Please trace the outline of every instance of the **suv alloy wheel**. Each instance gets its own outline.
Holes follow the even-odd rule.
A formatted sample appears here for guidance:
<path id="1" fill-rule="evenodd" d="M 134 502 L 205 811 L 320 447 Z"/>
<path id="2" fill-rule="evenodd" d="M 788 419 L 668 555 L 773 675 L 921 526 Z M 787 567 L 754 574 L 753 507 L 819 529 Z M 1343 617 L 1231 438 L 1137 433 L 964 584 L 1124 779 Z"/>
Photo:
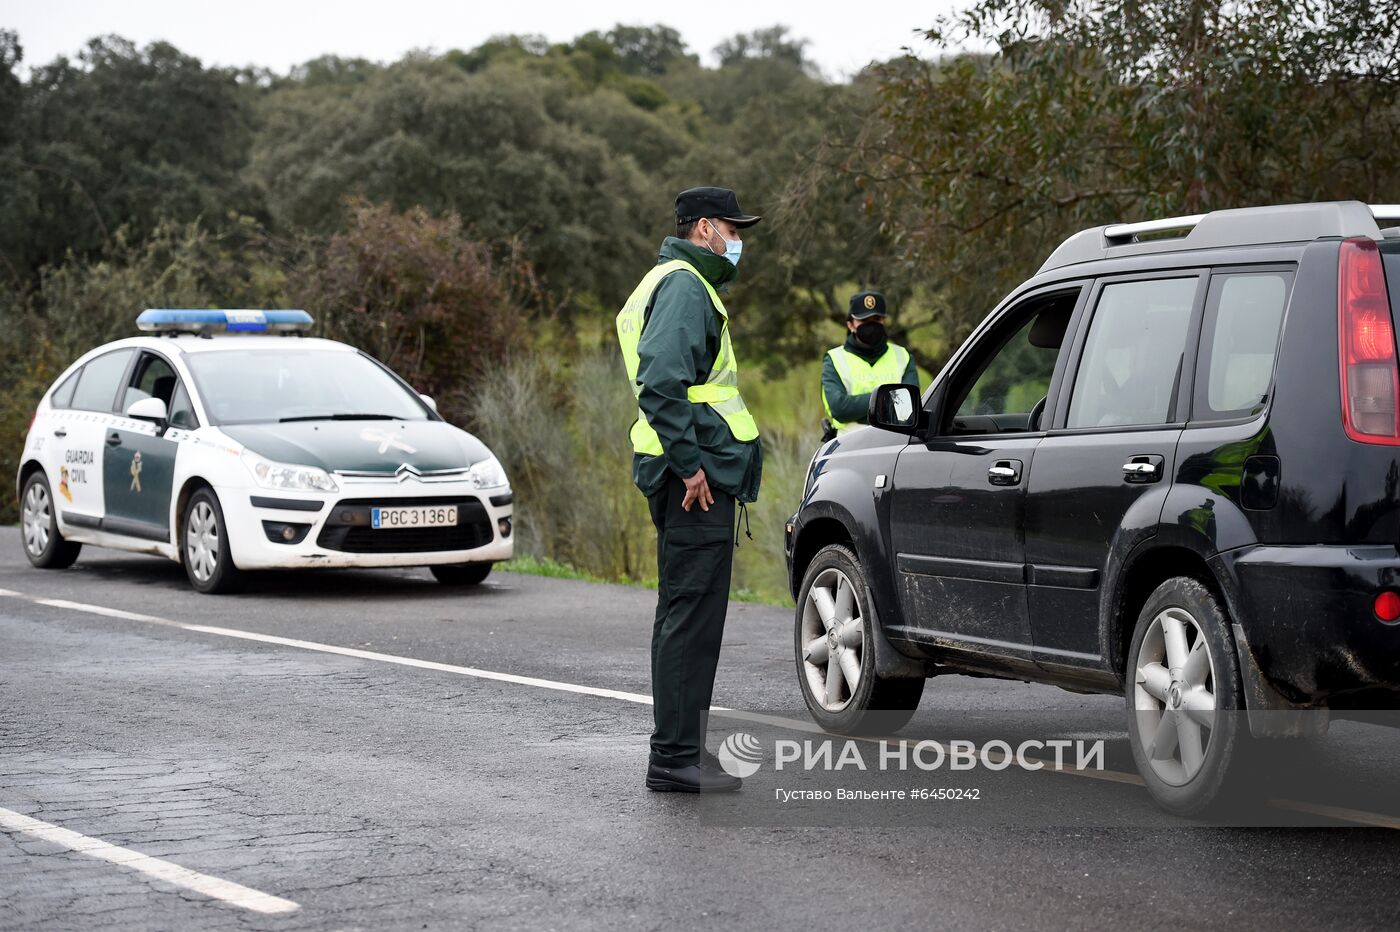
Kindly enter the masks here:
<path id="1" fill-rule="evenodd" d="M 1228 802 L 1250 737 L 1243 720 L 1242 686 L 1228 621 L 1215 596 L 1197 580 L 1178 576 L 1159 585 L 1140 612 L 1129 656 L 1126 696 L 1130 742 L 1134 760 L 1152 797 L 1165 809 L 1186 817 L 1219 809 Z"/>
<path id="2" fill-rule="evenodd" d="M 925 679 L 885 679 L 876 674 L 871 625 L 872 613 L 868 608 L 865 574 L 854 551 L 835 543 L 820 550 L 807 569 L 797 604 L 795 623 L 795 650 L 797 670 L 804 700 L 815 721 L 825 730 L 842 734 L 861 733 L 872 729 L 891 732 L 906 723 L 917 709 Z"/>

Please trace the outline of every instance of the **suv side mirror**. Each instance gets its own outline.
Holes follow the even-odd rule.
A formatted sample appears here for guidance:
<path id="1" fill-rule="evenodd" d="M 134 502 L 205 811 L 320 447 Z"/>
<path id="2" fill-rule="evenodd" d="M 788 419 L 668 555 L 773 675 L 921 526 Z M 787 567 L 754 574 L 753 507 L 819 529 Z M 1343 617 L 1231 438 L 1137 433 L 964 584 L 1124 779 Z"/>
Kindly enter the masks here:
<path id="1" fill-rule="evenodd" d="M 918 389 L 914 386 L 905 384 L 884 384 L 871 393 L 868 414 L 868 425 L 899 433 L 914 434 L 922 427 L 923 415 Z"/>
<path id="2" fill-rule="evenodd" d="M 125 416 L 134 419 L 152 422 L 159 427 L 167 424 L 168 412 L 165 402 L 159 398 L 151 397 L 135 401 L 126 409 Z"/>
<path id="3" fill-rule="evenodd" d="M 434 398 L 428 395 L 420 393 L 419 396 L 422 402 L 435 413 L 437 412 L 437 406 Z"/>

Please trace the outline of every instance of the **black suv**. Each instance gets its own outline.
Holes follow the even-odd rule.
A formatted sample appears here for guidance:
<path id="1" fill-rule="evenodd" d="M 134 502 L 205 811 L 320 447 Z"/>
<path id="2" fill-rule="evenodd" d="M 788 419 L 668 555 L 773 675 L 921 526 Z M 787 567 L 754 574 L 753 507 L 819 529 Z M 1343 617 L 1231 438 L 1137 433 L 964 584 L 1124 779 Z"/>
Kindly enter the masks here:
<path id="1" fill-rule="evenodd" d="M 1198 813 L 1216 802 L 1250 736 L 1288 737 L 1325 729 L 1328 710 L 1397 708 L 1400 698 L 1400 381 L 1394 328 L 1400 317 L 1400 229 L 1381 229 L 1400 218 L 1400 206 L 1339 202 L 1218 211 L 1203 216 L 1093 228 L 1069 238 L 977 328 L 921 397 L 909 386 L 883 386 L 871 395 L 870 427 L 823 444 L 812 461 L 800 508 L 787 527 L 788 572 L 796 602 L 795 657 L 804 697 L 816 722 L 833 731 L 856 731 L 873 710 L 915 710 L 928 675 L 958 673 L 1050 683 L 1081 692 L 1124 692 L 1133 754 L 1153 797 L 1173 812 Z"/>

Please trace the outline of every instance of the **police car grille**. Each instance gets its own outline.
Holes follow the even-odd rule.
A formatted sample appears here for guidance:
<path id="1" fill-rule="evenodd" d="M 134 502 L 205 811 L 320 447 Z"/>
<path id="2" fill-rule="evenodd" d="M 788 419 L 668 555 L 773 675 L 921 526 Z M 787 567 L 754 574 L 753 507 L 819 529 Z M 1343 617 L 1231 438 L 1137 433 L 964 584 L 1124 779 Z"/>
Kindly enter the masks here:
<path id="1" fill-rule="evenodd" d="M 490 543 L 494 536 L 491 519 L 478 499 L 436 497 L 403 499 L 386 498 L 342 500 L 334 506 L 318 537 L 318 545 L 329 550 L 354 553 L 421 553 L 472 549 Z M 423 506 L 424 505 L 455 505 L 458 509 L 458 525 L 448 527 L 375 529 L 370 526 L 369 511 L 371 507 Z"/>

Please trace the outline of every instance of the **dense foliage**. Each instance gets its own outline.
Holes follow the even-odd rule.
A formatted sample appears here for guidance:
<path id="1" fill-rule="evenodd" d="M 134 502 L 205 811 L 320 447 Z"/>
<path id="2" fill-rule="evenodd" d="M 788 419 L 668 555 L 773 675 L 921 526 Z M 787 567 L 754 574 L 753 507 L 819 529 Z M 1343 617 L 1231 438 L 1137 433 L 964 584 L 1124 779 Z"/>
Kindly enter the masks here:
<path id="1" fill-rule="evenodd" d="M 500 36 L 473 49 L 411 55 L 390 64 L 326 56 L 282 74 L 209 67 L 164 42 L 141 48 L 114 36 L 95 38 L 74 58 L 26 64 L 19 36 L 0 30 L 0 410 L 0 468 L 10 474 L 39 392 L 80 351 L 129 332 L 143 306 L 307 306 L 325 334 L 362 344 L 439 400 L 445 414 L 501 446 L 522 495 L 524 543 L 538 555 L 573 561 L 600 575 L 646 576 L 650 560 L 646 515 L 626 476 L 629 399 L 612 348 L 611 317 L 672 228 L 672 196 L 691 184 L 727 184 L 765 221 L 748 238 L 740 283 L 729 298 L 748 389 L 775 452 L 754 525 L 763 542 L 740 557 L 740 583 L 773 596 L 782 590 L 778 529 L 794 502 L 819 415 L 815 360 L 840 337 L 846 297 L 863 286 L 883 289 L 897 314 L 893 330 L 927 371 L 1065 236 L 1092 224 L 1255 204 L 1333 198 L 1400 200 L 1400 31 L 1400 0 L 980 0 L 932 24 L 920 52 L 832 82 L 811 63 L 802 40 L 779 26 L 725 40 L 707 68 L 672 28 L 620 26 L 555 45 L 531 36 Z"/>
<path id="2" fill-rule="evenodd" d="M 1030 265 L 1075 231 L 1097 224 L 1263 204 L 1339 199 L 1390 202 L 1400 190 L 1400 150 L 1390 143 L 1400 126 L 1400 2 L 1389 0 L 984 0 L 943 19 L 926 33 L 934 45 L 992 49 L 934 61 L 906 60 L 881 67 L 882 118 L 869 123 L 854 168 L 863 171 L 887 230 L 898 232 L 908 264 L 938 271 L 931 285 L 944 289 L 952 337 L 963 334 L 989 305 L 1026 276 Z"/>

